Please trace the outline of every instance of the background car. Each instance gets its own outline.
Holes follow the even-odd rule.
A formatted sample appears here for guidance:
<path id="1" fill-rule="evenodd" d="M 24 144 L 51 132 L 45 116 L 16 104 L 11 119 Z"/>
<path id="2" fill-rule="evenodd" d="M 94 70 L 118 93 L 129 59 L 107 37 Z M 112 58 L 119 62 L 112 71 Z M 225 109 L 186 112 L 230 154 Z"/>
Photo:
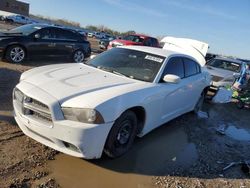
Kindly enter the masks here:
<path id="1" fill-rule="evenodd" d="M 5 20 L 7 22 L 22 24 L 28 24 L 37 23 L 33 20 L 32 20 L 29 18 L 25 16 L 21 15 L 9 15 L 11 16 L 7 16 Z"/>
<path id="2" fill-rule="evenodd" d="M 94 37 L 94 32 L 88 32 L 87 36 L 91 38 Z"/>
<path id="3" fill-rule="evenodd" d="M 114 47 L 121 46 L 134 45 L 143 46 L 160 47 L 157 39 L 149 36 L 138 34 L 131 34 L 133 35 L 128 35 L 122 38 L 123 39 L 119 39 L 113 40 L 113 41 L 109 43 L 108 49 L 110 49 Z"/>
<path id="4" fill-rule="evenodd" d="M 79 33 L 70 30 L 48 25 L 31 24 L 18 27 L 13 29 L 7 32 L 3 33 L 0 37 L 0 57 L 1 57 L 13 63 L 19 63 L 23 62 L 26 58 L 41 57 L 60 57 L 69 58 L 75 62 L 83 62 L 84 58 L 90 56 L 91 50 L 90 43 L 83 38 Z"/>
<path id="5" fill-rule="evenodd" d="M 103 39 L 100 39 L 99 42 L 99 48 L 101 49 L 105 49 L 106 50 L 108 48 L 109 42 L 114 40 L 117 39 L 113 36 L 109 36 Z"/>
<path id="6" fill-rule="evenodd" d="M 231 86 L 234 83 L 235 79 L 234 74 L 236 74 L 240 73 L 242 62 L 242 61 L 234 59 L 222 57 L 217 57 L 215 58 L 210 60 L 206 65 L 207 68 L 212 77 L 212 84 L 210 85 L 217 87 L 227 86 Z"/>

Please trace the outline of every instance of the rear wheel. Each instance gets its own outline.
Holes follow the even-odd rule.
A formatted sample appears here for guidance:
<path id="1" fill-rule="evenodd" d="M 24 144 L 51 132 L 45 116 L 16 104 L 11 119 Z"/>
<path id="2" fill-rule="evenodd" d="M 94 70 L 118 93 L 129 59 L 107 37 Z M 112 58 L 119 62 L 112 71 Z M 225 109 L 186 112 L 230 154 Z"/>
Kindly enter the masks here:
<path id="1" fill-rule="evenodd" d="M 73 56 L 73 60 L 74 62 L 79 63 L 83 62 L 85 58 L 85 55 L 83 51 L 82 50 L 78 50 L 74 52 Z"/>
<path id="2" fill-rule="evenodd" d="M 26 53 L 24 48 L 22 46 L 16 45 L 15 45 L 8 47 L 8 48 L 6 52 L 6 58 L 9 62 L 14 63 L 22 63 L 26 57 Z"/>
<path id="3" fill-rule="evenodd" d="M 115 122 L 110 132 L 105 145 L 104 151 L 106 155 L 112 158 L 115 158 L 120 156 L 127 152 L 131 147 L 135 138 L 136 134 L 137 126 L 137 118 L 135 114 L 131 111 L 127 111 L 121 115 Z"/>

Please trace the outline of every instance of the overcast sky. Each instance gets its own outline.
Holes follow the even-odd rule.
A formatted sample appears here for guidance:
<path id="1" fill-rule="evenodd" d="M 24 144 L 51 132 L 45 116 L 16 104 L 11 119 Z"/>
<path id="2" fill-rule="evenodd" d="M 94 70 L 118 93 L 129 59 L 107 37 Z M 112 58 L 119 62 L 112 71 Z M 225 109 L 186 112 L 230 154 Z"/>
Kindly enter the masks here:
<path id="1" fill-rule="evenodd" d="M 134 30 L 140 33 L 144 33 L 156 36 L 166 36 L 187 37 L 204 41 L 210 44 L 210 51 L 216 53 L 241 57 L 250 59 L 250 0 L 161 0 L 70 0 L 21 0 L 30 3 L 31 13 L 56 18 L 63 18 L 81 23 L 82 26 L 91 25 L 104 25 L 116 30 L 121 31 Z"/>

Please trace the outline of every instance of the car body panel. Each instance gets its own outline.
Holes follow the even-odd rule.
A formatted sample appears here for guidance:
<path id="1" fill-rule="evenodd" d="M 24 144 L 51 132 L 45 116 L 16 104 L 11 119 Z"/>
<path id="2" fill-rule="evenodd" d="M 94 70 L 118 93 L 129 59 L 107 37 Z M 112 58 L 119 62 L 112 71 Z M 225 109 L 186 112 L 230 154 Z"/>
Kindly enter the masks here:
<path id="1" fill-rule="evenodd" d="M 89 42 L 84 40 L 79 33 L 73 33 L 75 32 L 69 30 L 65 30 L 61 28 L 44 25 L 41 25 L 41 27 L 42 28 L 26 36 L 21 34 L 0 34 L 0 48 L 3 48 L 5 53 L 7 49 L 7 48 L 12 45 L 20 45 L 24 47 L 27 53 L 27 56 L 30 58 L 40 57 L 44 56 L 49 57 L 69 57 L 71 58 L 73 53 L 77 50 L 81 50 L 84 51 L 86 57 L 90 56 L 91 51 L 91 47 Z M 80 38 L 78 39 L 80 40 L 73 41 L 69 39 L 65 38 L 66 39 L 48 38 L 41 38 L 35 39 L 35 35 L 44 31 L 45 30 L 47 30 L 55 32 L 56 31 L 67 31 Z M 30 24 L 33 25 L 36 27 L 36 24 Z M 37 25 L 37 27 L 40 26 L 40 25 Z"/>
<path id="2" fill-rule="evenodd" d="M 145 42 L 152 39 L 156 41 L 156 43 L 151 43 L 153 42 L 148 43 L 150 44 L 149 46 L 153 47 L 159 47 L 159 43 L 157 39 L 153 37 L 148 36 L 140 34 L 131 34 L 132 37 L 133 36 L 138 37 L 142 39 L 144 41 L 142 42 L 138 42 L 127 40 L 121 39 L 117 39 L 110 42 L 108 46 L 108 49 L 110 49 L 114 47 L 121 46 L 133 46 L 131 45 L 138 46 L 148 46 L 146 43 Z M 128 35 L 125 37 L 130 36 L 131 35 L 129 35 Z"/>
<path id="3" fill-rule="evenodd" d="M 206 65 L 207 71 L 211 74 L 212 78 L 212 82 L 211 84 L 216 87 L 230 86 L 231 87 L 235 80 L 234 73 L 238 73 L 240 72 L 235 72 L 230 70 L 222 69 L 224 68 L 219 68 L 208 65 Z M 217 57 L 213 59 L 224 60 L 230 62 L 239 64 L 241 65 L 242 61 L 229 58 Z"/>

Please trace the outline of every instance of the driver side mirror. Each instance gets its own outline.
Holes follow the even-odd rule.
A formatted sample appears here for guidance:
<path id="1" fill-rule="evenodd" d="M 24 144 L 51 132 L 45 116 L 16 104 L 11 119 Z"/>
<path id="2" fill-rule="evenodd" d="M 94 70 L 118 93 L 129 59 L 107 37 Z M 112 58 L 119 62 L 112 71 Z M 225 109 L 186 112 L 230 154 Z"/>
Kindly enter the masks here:
<path id="1" fill-rule="evenodd" d="M 40 39 L 40 33 L 39 35 L 38 33 L 34 35 L 35 40 L 36 39 Z"/>
<path id="2" fill-rule="evenodd" d="M 181 80 L 181 78 L 179 76 L 171 74 L 168 74 L 163 77 L 163 81 L 167 83 L 171 83 L 178 84 Z"/>

